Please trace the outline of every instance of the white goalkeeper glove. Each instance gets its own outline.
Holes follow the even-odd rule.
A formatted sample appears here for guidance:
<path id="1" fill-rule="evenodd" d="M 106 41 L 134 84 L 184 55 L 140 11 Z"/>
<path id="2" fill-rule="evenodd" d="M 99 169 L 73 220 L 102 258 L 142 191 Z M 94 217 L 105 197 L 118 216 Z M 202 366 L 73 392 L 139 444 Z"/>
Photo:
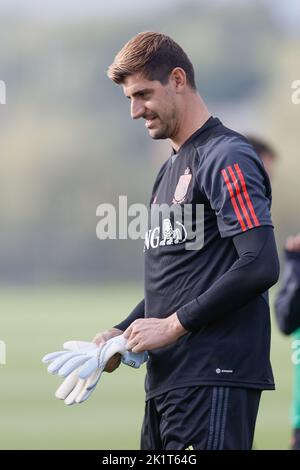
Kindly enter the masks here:
<path id="1" fill-rule="evenodd" d="M 109 340 L 99 348 L 93 343 L 82 341 L 69 341 L 63 344 L 65 350 L 47 354 L 43 359 L 44 363 L 52 362 L 48 368 L 48 372 L 52 374 L 57 374 L 65 379 L 55 394 L 56 397 L 65 401 L 65 404 L 69 405 L 87 400 L 95 388 L 107 363 L 114 354 L 118 353 L 122 355 L 122 363 L 137 368 L 147 360 L 148 356 L 146 352 L 142 353 L 133 353 L 126 350 L 126 340 L 121 334 Z"/>

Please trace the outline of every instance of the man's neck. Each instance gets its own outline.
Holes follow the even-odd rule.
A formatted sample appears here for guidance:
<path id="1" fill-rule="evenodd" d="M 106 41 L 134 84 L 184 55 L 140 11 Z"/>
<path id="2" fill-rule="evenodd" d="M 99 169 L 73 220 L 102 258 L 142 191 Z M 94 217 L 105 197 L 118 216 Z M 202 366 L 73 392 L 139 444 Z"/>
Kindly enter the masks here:
<path id="1" fill-rule="evenodd" d="M 190 97 L 189 102 L 186 107 L 186 112 L 182 116 L 181 122 L 179 124 L 178 129 L 175 136 L 170 139 L 173 149 L 177 152 L 178 150 L 191 135 L 204 125 L 211 116 L 211 114 L 208 110 L 200 95 L 195 95 L 192 97 Z"/>

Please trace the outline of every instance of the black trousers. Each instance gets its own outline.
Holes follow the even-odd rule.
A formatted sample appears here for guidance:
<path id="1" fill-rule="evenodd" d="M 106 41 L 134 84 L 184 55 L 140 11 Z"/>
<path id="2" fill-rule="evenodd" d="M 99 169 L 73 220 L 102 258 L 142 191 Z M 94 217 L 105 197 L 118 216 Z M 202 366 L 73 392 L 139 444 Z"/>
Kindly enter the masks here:
<path id="1" fill-rule="evenodd" d="M 178 388 L 148 400 L 145 405 L 145 412 L 141 435 L 141 450 L 182 450 L 186 449 L 205 450 L 250 450 L 252 446 L 256 420 L 261 394 L 261 390 L 234 387 L 214 386 L 199 386 L 195 387 Z"/>

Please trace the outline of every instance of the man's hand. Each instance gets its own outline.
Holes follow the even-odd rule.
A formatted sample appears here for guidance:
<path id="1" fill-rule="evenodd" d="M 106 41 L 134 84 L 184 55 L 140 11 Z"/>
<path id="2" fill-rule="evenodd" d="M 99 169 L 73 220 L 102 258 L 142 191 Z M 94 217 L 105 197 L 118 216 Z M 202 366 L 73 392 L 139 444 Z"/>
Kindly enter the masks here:
<path id="1" fill-rule="evenodd" d="M 99 347 L 105 343 L 110 339 L 116 336 L 123 334 L 123 331 L 115 328 L 110 329 L 104 332 L 97 333 L 93 339 L 93 342 Z M 119 367 L 122 357 L 121 355 L 117 353 L 108 361 L 104 370 L 105 371 L 110 373 L 112 372 Z"/>
<path id="2" fill-rule="evenodd" d="M 124 332 L 124 337 L 128 340 L 126 348 L 136 353 L 163 347 L 175 342 L 178 338 L 187 333 L 187 332 L 183 327 L 177 317 L 177 313 L 175 313 L 164 319 L 151 318 L 139 319 L 135 320 Z"/>
<path id="3" fill-rule="evenodd" d="M 288 237 L 285 248 L 289 251 L 296 252 L 300 252 L 300 234 L 297 235 Z"/>

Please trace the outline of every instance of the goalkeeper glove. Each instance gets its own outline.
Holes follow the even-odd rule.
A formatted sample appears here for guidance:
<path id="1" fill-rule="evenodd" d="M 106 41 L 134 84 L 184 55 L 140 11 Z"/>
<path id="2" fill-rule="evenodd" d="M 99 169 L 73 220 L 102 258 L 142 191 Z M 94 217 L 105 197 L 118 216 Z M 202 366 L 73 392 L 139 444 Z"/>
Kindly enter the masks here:
<path id="1" fill-rule="evenodd" d="M 55 396 L 60 399 L 63 399 L 67 405 L 84 402 L 91 395 L 101 377 L 102 373 L 111 357 L 117 353 L 122 354 L 122 363 L 137 368 L 147 360 L 148 356 L 146 352 L 142 353 L 133 353 L 126 350 L 126 340 L 122 334 L 109 340 L 99 348 L 93 343 L 82 341 L 69 341 L 63 344 L 65 351 L 60 351 L 48 354 L 42 359 L 44 363 L 51 362 L 48 368 L 48 372 L 52 374 L 57 374 L 66 379 L 57 390 Z"/>

